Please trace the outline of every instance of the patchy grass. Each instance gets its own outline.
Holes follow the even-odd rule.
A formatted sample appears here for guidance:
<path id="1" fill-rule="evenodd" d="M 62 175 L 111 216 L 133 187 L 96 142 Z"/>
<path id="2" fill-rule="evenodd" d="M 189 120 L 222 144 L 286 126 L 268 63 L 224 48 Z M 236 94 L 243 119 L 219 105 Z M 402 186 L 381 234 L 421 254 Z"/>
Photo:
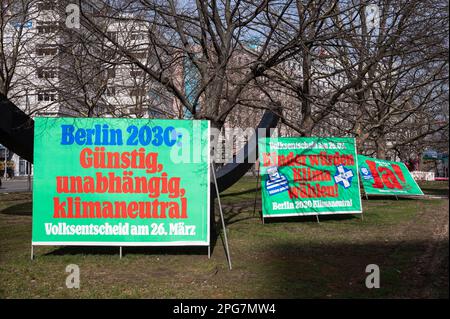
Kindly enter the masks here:
<path id="1" fill-rule="evenodd" d="M 430 181 L 424 181 L 419 183 L 419 184 L 421 188 L 425 194 L 434 195 L 447 196 L 448 198 L 449 192 L 449 182 L 447 181 L 436 181 L 438 182 Z"/>
<path id="2" fill-rule="evenodd" d="M 347 215 L 321 217 L 320 225 L 311 217 L 274 220 L 263 225 L 259 218 L 259 209 L 254 213 L 256 178 L 246 177 L 223 194 L 233 268 L 228 270 L 220 236 L 214 247 L 212 258 L 208 260 L 205 248 L 156 247 L 124 248 L 124 258 L 119 260 L 118 247 L 36 247 L 36 260 L 30 261 L 31 221 L 31 197 L 30 193 L 0 194 L 0 297 L 5 298 L 363 298 L 448 297 L 448 230 L 442 229 L 448 222 L 448 199 L 377 199 L 363 200 L 364 217 Z M 381 289 L 367 289 L 365 285 L 365 269 L 368 264 L 377 264 L 381 271 Z M 78 264 L 81 271 L 81 289 L 66 289 L 65 284 L 66 274 L 65 267 L 69 264 Z M 448 194 L 448 183 L 426 183 L 421 187 L 429 194 Z"/>

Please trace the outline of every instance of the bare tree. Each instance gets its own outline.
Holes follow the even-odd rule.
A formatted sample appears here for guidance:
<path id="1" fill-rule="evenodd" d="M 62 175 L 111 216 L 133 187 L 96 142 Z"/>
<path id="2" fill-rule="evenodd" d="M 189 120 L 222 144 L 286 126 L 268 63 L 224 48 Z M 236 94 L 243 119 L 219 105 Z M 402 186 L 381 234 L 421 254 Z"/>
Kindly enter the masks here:
<path id="1" fill-rule="evenodd" d="M 47 79 L 47 85 L 59 92 L 60 113 L 77 116 L 111 116 L 160 117 L 210 119 L 214 127 L 222 128 L 227 120 L 252 127 L 263 110 L 270 109 L 280 115 L 285 126 L 297 135 L 348 135 L 357 137 L 358 148 L 384 158 L 388 152 L 404 153 L 409 145 L 418 144 L 448 128 L 448 117 L 442 116 L 448 96 L 448 41 L 446 29 L 448 22 L 447 4 L 440 0 L 412 1 L 313 1 L 291 0 L 280 2 L 272 0 L 250 1 L 205 1 L 186 2 L 151 0 L 124 0 L 123 1 L 78 1 L 82 19 L 80 29 L 68 29 L 61 21 L 57 55 L 59 80 Z M 2 86 L 10 86 L 12 68 L 2 67 Z M 61 11 L 68 1 L 61 1 Z"/>
<path id="2" fill-rule="evenodd" d="M 355 67 L 346 68 L 347 78 L 354 78 L 363 68 L 368 66 L 369 70 L 355 88 L 345 93 L 345 107 L 336 109 L 338 117 L 351 119 L 352 124 L 350 132 L 354 133 L 358 139 L 360 149 L 364 149 L 380 158 L 386 158 L 388 151 L 414 142 L 438 131 L 448 128 L 448 123 L 439 119 L 439 114 L 442 110 L 442 101 L 448 98 L 448 43 L 446 29 L 448 25 L 447 5 L 440 1 L 409 1 L 405 2 L 389 1 L 380 1 L 377 6 L 379 13 L 377 26 L 372 26 L 361 18 L 361 28 L 353 28 L 343 42 L 338 43 L 340 61 L 344 65 L 351 65 L 353 60 Z M 366 17 L 361 7 L 359 17 Z"/>
<path id="3" fill-rule="evenodd" d="M 99 36 L 109 40 L 111 47 L 122 59 L 126 59 L 146 72 L 152 80 L 164 86 L 194 118 L 210 119 L 215 127 L 222 127 L 228 115 L 240 102 L 240 98 L 256 79 L 262 77 L 272 68 L 287 60 L 291 56 L 301 51 L 303 47 L 302 28 L 294 28 L 287 39 L 282 37 L 286 34 L 282 28 L 290 28 L 291 23 L 288 18 L 297 7 L 298 3 L 291 1 L 280 3 L 273 1 L 239 1 L 182 3 L 151 1 L 124 1 L 112 4 L 103 3 L 109 13 L 102 17 L 110 21 L 126 21 L 130 23 L 138 21 L 147 23 L 150 36 L 148 46 L 156 59 L 154 64 L 149 67 L 133 56 L 133 51 L 120 41 L 112 38 L 98 20 L 83 12 L 84 24 Z M 198 80 L 194 90 L 186 89 L 183 79 L 187 72 L 195 73 Z M 235 56 L 246 56 L 246 61 L 237 73 L 235 64 L 230 62 Z M 92 55 L 101 60 L 102 58 L 92 51 Z M 184 74 L 173 74 L 178 69 Z"/>
<path id="4" fill-rule="evenodd" d="M 2 1 L 0 11 L 0 92 L 15 102 L 25 95 L 25 88 L 31 71 L 29 67 L 32 65 L 30 58 L 32 55 L 32 49 L 28 46 L 29 42 L 34 35 L 30 30 L 30 20 L 37 14 L 35 5 L 35 1 L 25 0 L 17 1 Z"/>

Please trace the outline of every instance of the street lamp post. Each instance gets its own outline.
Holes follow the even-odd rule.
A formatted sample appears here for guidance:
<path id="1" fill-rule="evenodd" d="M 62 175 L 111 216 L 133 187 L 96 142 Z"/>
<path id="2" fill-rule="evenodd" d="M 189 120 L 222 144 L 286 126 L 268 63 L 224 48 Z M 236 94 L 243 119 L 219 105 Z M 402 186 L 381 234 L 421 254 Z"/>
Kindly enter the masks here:
<path id="1" fill-rule="evenodd" d="M 7 175 L 7 162 L 8 154 L 8 150 L 5 146 L 4 157 L 4 176 L 3 176 L 6 181 Z"/>

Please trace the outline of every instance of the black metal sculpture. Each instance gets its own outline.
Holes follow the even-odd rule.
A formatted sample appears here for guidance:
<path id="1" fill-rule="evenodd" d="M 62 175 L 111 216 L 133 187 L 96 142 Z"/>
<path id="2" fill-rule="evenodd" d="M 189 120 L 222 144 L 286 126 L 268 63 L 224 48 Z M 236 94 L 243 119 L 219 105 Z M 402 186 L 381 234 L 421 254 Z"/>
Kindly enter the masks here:
<path id="1" fill-rule="evenodd" d="M 269 137 L 271 133 L 270 130 L 276 126 L 280 117 L 272 111 L 266 111 L 263 116 L 254 134 L 240 151 L 234 156 L 232 160 L 223 166 L 216 172 L 218 188 L 219 188 L 220 193 L 230 187 L 240 179 L 254 164 L 248 159 L 257 159 L 258 157 L 257 141 L 260 135 Z M 237 162 L 238 158 L 242 162 Z M 272 108 L 277 110 L 279 109 L 274 107 Z"/>
<path id="2" fill-rule="evenodd" d="M 33 147 L 34 141 L 33 137 L 34 127 L 34 120 L 32 119 L 4 96 L 4 95 L 0 93 L 0 143 L 13 152 L 30 162 L 33 162 Z"/>
<path id="3" fill-rule="evenodd" d="M 0 143 L 29 162 L 33 163 L 33 146 L 34 142 L 33 138 L 34 124 L 34 120 L 22 111 L 19 108 L 0 93 Z M 221 192 L 227 189 L 239 180 L 255 163 L 249 162 L 249 158 L 257 158 L 257 144 L 256 142 L 262 132 L 265 136 L 269 136 L 271 128 L 276 127 L 279 117 L 274 112 L 266 111 L 263 116 L 257 128 L 254 136 L 250 138 L 249 142 L 235 155 L 231 161 L 220 167 L 216 173 L 219 190 Z M 244 160 L 237 163 L 237 159 Z"/>

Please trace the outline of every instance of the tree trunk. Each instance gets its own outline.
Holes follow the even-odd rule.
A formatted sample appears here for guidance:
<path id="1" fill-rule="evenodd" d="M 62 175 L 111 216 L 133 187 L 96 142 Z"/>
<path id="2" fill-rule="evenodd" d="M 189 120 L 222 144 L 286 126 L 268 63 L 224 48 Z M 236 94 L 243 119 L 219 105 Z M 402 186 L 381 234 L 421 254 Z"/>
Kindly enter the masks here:
<path id="1" fill-rule="evenodd" d="M 303 78 L 302 89 L 302 99 L 301 108 L 302 118 L 300 126 L 302 130 L 302 136 L 311 136 L 314 125 L 312 114 L 310 98 L 311 92 L 311 58 L 310 47 L 303 49 L 303 57 L 302 74 Z"/>
<path id="2" fill-rule="evenodd" d="M 302 135 L 306 137 L 310 137 L 312 135 L 312 131 L 314 127 L 314 122 L 310 114 L 308 115 L 306 115 L 302 120 L 301 126 L 303 133 Z"/>
<path id="3" fill-rule="evenodd" d="M 375 140 L 376 150 L 376 155 L 378 159 L 386 159 L 386 155 L 387 147 L 386 141 L 384 136 L 380 136 Z"/>

